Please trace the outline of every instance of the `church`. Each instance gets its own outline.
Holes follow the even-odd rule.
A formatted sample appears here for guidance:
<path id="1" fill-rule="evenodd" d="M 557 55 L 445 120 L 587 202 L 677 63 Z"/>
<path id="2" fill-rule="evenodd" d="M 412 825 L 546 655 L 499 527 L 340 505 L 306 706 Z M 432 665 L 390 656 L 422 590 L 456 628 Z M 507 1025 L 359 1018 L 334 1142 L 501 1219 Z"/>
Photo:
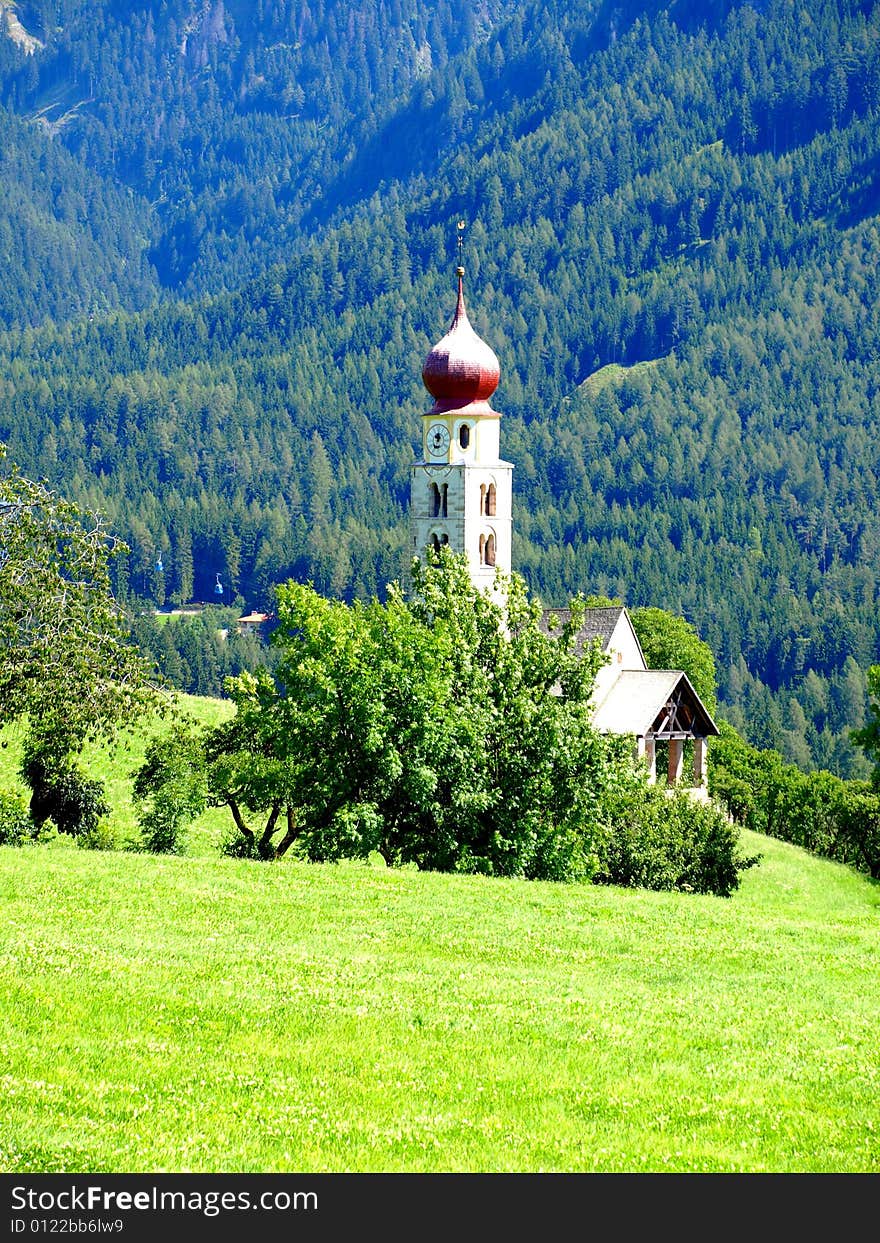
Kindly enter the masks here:
<path id="1" fill-rule="evenodd" d="M 478 336 L 469 321 L 464 300 L 464 267 L 457 267 L 457 303 L 448 333 L 428 352 L 421 375 L 434 404 L 422 417 L 421 455 L 412 465 L 410 501 L 412 552 L 445 546 L 466 557 L 472 581 L 480 589 L 494 595 L 496 569 L 509 574 L 512 568 L 513 465 L 501 458 L 500 414 L 489 405 L 500 379 L 500 364 L 493 350 Z M 658 745 L 666 760 L 666 780 L 671 786 L 682 782 L 686 742 L 692 744 L 693 770 L 691 785 L 705 796 L 707 740 L 720 732 L 683 670 L 650 670 L 625 607 L 589 609 L 577 640 L 580 647 L 597 640 L 608 661 L 598 674 L 593 695 L 595 728 L 603 732 L 633 736 L 637 754 L 648 768 L 651 780 L 657 780 Z M 565 619 L 566 609 L 545 609 L 541 625 L 550 634 Z"/>

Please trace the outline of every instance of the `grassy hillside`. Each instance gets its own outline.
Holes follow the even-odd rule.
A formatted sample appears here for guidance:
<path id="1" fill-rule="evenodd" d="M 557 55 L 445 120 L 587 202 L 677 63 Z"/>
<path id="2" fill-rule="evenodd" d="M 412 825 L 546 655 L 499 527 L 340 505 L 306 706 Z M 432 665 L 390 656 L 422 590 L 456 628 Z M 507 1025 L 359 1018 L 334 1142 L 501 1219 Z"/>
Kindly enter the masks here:
<path id="1" fill-rule="evenodd" d="M 8 1171 L 229 1171 L 510 1170 L 876 1171 L 880 1168 L 878 885 L 771 839 L 750 840 L 765 856 L 731 900 L 394 871 L 363 866 L 260 865 L 211 857 L 176 859 L 55 849 L 0 849 L 0 892 L 6 918 L 0 936 L 4 1115 L 0 1167 Z"/>
<path id="2" fill-rule="evenodd" d="M 84 751 L 80 760 L 88 774 L 104 783 L 112 812 L 110 820 L 116 845 L 122 848 L 138 840 L 138 828 L 131 794 L 133 773 L 143 761 L 147 744 L 154 735 L 165 727 L 160 718 L 140 723 L 129 732 L 121 734 L 114 745 L 91 744 Z M 27 796 L 27 789 L 18 775 L 24 731 L 24 726 L 13 726 L 0 730 L 0 790 L 18 790 Z M 224 808 L 207 810 L 193 825 L 187 835 L 187 850 L 195 854 L 212 851 L 229 823 L 229 816 Z M 174 696 L 177 709 L 182 715 L 206 725 L 219 722 L 234 711 L 231 701 L 195 696 Z"/>

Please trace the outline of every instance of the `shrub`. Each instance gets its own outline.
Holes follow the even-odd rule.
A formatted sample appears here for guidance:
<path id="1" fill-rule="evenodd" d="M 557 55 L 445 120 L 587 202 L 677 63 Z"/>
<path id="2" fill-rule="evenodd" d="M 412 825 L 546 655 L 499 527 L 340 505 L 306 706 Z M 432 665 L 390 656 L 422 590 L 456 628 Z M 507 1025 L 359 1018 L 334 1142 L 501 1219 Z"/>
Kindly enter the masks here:
<path id="1" fill-rule="evenodd" d="M 735 822 L 807 849 L 813 853 L 848 864 L 876 878 L 880 878 L 880 793 L 866 782 L 846 781 L 826 771 L 803 773 L 796 766 L 785 763 L 775 751 L 759 751 L 743 741 L 728 724 L 722 723 L 722 735 L 712 749 L 709 776 L 709 792 L 723 805 Z"/>
<path id="2" fill-rule="evenodd" d="M 0 790 L 0 845 L 19 846 L 37 840 L 38 830 L 30 815 L 24 799 L 17 793 Z"/>
<path id="3" fill-rule="evenodd" d="M 836 843 L 836 856 L 840 861 L 849 863 L 867 873 L 876 880 L 880 879 L 880 793 L 866 783 L 848 782 L 838 802 L 837 811 L 838 833 Z"/>
<path id="4" fill-rule="evenodd" d="M 755 828 L 756 809 L 755 798 L 751 787 L 748 782 L 723 770 L 716 769 L 710 782 L 711 794 L 716 803 L 720 805 L 735 822 L 751 828 Z"/>
<path id="5" fill-rule="evenodd" d="M 147 749 L 144 762 L 134 775 L 133 793 L 143 848 L 154 853 L 180 853 L 183 848 L 183 829 L 204 809 L 206 801 L 206 781 L 203 745 L 200 738 L 184 725 L 175 725 L 167 734 L 152 741 Z"/>
<path id="6" fill-rule="evenodd" d="M 247 838 L 234 828 L 231 828 L 224 837 L 220 844 L 220 855 L 229 858 L 263 861 L 265 857 L 260 854 L 255 837 Z"/>
<path id="7" fill-rule="evenodd" d="M 116 839 L 111 825 L 105 821 L 99 821 L 80 832 L 76 837 L 76 845 L 83 849 L 99 851 L 111 851 L 116 849 Z"/>
<path id="8" fill-rule="evenodd" d="M 102 782 L 87 778 L 69 757 L 60 758 L 44 751 L 26 747 L 20 773 L 31 788 L 30 814 L 38 830 L 51 818 L 59 832 L 74 836 L 94 834 L 101 818 L 110 812 Z"/>
<path id="9" fill-rule="evenodd" d="M 629 790 L 615 812 L 612 825 L 604 846 L 596 882 L 653 889 L 716 894 L 727 898 L 738 886 L 741 872 L 757 863 L 760 856 L 744 856 L 739 853 L 739 835 L 737 829 L 709 804 L 698 803 L 684 794 L 667 794 L 660 786 Z"/>

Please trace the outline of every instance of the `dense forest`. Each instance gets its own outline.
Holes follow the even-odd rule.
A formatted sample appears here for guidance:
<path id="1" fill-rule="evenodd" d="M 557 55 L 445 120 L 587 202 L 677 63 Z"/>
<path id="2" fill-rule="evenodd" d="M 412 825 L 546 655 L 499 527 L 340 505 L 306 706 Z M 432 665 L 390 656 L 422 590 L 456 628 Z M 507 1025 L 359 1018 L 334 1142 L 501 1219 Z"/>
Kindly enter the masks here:
<path id="1" fill-rule="evenodd" d="M 865 669 L 880 657 L 880 4 L 875 0 L 665 2 L 401 0 L 113 3 L 48 0 L 15 6 L 35 45 L 0 37 L 0 186 L 8 207 L 0 228 L 7 278 L 0 290 L 0 436 L 22 468 L 105 513 L 132 549 L 116 586 L 136 606 L 211 599 L 219 575 L 227 603 L 270 608 L 272 584 L 292 576 L 336 597 L 369 596 L 403 572 L 409 468 L 425 403 L 420 364 L 452 313 L 455 220 L 465 219 L 470 317 L 501 358 L 502 452 L 514 464 L 515 564 L 548 605 L 582 589 L 687 616 L 717 655 L 722 713 L 756 745 L 846 776 L 866 771 L 847 733 L 865 720 Z M 138 635 L 175 679 L 204 692 L 254 657 L 245 644 L 230 666 L 203 621 L 162 626 L 143 616 Z"/>

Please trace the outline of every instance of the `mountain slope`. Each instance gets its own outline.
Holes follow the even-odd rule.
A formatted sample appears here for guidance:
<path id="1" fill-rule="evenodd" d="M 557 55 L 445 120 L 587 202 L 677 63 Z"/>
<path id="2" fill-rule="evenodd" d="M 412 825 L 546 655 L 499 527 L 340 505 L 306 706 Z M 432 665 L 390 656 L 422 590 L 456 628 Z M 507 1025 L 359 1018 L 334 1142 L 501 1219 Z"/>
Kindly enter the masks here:
<path id="1" fill-rule="evenodd" d="M 160 287 L 146 253 L 148 243 L 146 205 L 105 178 L 96 175 L 39 128 L 26 124 L 0 107 L 0 193 L 3 203 L 0 233 L 4 278 L 0 292 L 0 325 L 10 327 L 68 318 L 86 313 L 100 314 L 120 305 L 132 311 L 156 301 Z"/>
<path id="2" fill-rule="evenodd" d="M 699 4 L 498 4 L 481 27 L 467 30 L 464 8 L 450 10 L 453 33 L 430 73 L 385 69 L 375 101 L 351 68 L 334 78 L 319 177 L 317 146 L 297 164 L 287 225 L 270 204 L 252 241 L 222 195 L 204 215 L 206 246 L 177 246 L 167 205 L 152 250 L 166 284 L 179 256 L 189 257 L 171 283 L 188 298 L 137 315 L 124 312 L 4 336 L 0 430 L 26 468 L 43 472 L 109 513 L 132 542 L 129 588 L 205 597 L 218 572 L 251 602 L 264 601 L 271 582 L 292 572 L 335 594 L 366 594 L 400 573 L 405 554 L 408 471 L 425 397 L 419 378 L 422 357 L 451 314 L 454 220 L 467 219 L 468 297 L 474 323 L 501 356 L 504 454 L 515 463 L 515 562 L 550 604 L 581 588 L 684 611 L 718 652 L 726 710 L 792 758 L 855 770 L 845 733 L 864 711 L 864 666 L 880 657 L 877 562 L 880 533 L 878 250 L 880 199 L 880 5 L 826 0 L 804 13 L 786 0 L 719 6 L 706 18 Z M 230 162 L 227 183 L 258 188 L 257 169 L 273 176 L 272 125 L 254 110 L 240 167 Z M 219 91 L 220 63 L 248 27 L 243 10 L 227 5 L 213 56 L 179 91 Z M 202 166 L 161 142 L 159 163 L 180 186 Z M 205 168 L 203 206 L 229 140 L 224 121 Z M 345 42 L 340 8 L 313 6 L 322 30 Z M 429 12 L 412 3 L 388 37 L 420 30 Z M 177 37 L 144 6 L 141 22 L 167 50 Z M 221 224 L 247 261 L 220 258 Z M 157 549 L 166 569 L 162 584 L 152 581 Z M 217 29 L 215 5 L 199 18 Z"/>
<path id="3" fill-rule="evenodd" d="M 161 286 L 186 294 L 232 287 L 299 249 L 306 217 L 311 228 L 325 221 L 332 196 L 327 195 L 341 168 L 357 163 L 357 155 L 414 82 L 440 80 L 448 60 L 479 41 L 515 6 L 515 0 L 442 0 L 430 6 L 411 0 L 332 0 L 318 4 L 299 0 L 176 0 L 160 5 L 142 0 L 121 7 L 108 0 L 68 0 L 63 6 L 27 5 L 28 28 L 39 32 L 41 47 L 33 53 L 0 39 L 0 102 L 46 127 L 87 169 L 130 188 L 142 202 L 142 220 L 151 242 L 149 255 Z M 371 194 L 368 176 L 358 177 L 348 200 Z"/>

